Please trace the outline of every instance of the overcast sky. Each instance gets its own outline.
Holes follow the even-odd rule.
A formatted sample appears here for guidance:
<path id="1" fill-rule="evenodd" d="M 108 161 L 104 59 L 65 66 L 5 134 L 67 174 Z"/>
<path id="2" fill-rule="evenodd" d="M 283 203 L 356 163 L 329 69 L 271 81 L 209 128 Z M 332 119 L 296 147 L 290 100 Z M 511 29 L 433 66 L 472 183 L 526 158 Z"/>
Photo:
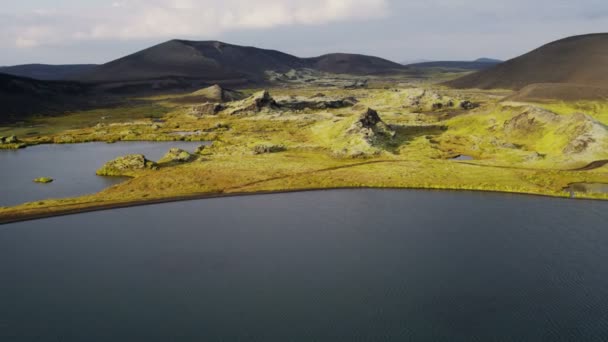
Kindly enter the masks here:
<path id="1" fill-rule="evenodd" d="M 230 43 L 276 49 L 303 57 L 315 56 L 331 52 L 346 52 L 376 55 L 399 62 L 419 59 L 438 60 L 464 60 L 486 57 L 506 59 L 517 56 L 543 44 L 569 35 L 608 31 L 608 0 L 602 0 L 21 0 L 4 2 L 0 9 L 0 65 L 31 63 L 102 63 L 173 38 L 200 40 L 220 40 Z"/>

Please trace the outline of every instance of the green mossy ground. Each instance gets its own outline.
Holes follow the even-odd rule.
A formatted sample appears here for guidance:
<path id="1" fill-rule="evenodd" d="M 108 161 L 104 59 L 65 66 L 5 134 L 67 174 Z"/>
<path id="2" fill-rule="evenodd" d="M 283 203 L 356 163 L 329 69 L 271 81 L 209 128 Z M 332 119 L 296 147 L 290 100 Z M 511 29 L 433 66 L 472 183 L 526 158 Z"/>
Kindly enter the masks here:
<path id="1" fill-rule="evenodd" d="M 575 182 L 608 183 L 608 166 L 582 171 L 574 171 L 595 161 L 608 160 L 608 140 L 604 134 L 608 120 L 608 103 L 562 103 L 520 104 L 499 102 L 509 92 L 455 91 L 417 83 L 402 82 L 387 88 L 385 83 L 371 83 L 369 88 L 349 90 L 335 87 L 286 87 L 269 89 L 272 96 L 314 96 L 320 93 L 336 98 L 355 97 L 359 102 L 351 108 L 291 111 L 280 108 L 236 115 L 221 114 L 198 118 L 190 115 L 191 104 L 184 104 L 172 96 L 150 98 L 145 108 L 155 108 L 159 111 L 149 117 L 145 109 L 112 109 L 112 119 L 101 120 L 102 111 L 75 113 L 65 117 L 45 118 L 36 135 L 24 128 L 0 128 L 0 135 L 19 134 L 25 143 L 69 143 L 95 141 L 214 141 L 213 145 L 198 151 L 195 162 L 162 164 L 158 170 L 139 168 L 125 173 L 133 179 L 93 195 L 71 199 L 53 200 L 0 209 L 0 217 L 49 213 L 105 205 L 195 195 L 354 187 L 451 189 L 495 191 L 568 197 L 567 186 Z M 376 110 L 390 134 L 371 139 L 352 127 L 368 108 Z M 453 101 L 454 105 L 435 108 L 425 100 L 423 106 L 411 106 L 410 97 L 422 87 L 429 92 L 432 100 Z M 524 112 L 543 108 L 554 112 L 547 116 L 534 116 L 529 125 L 521 116 Z M 577 139 L 583 139 L 582 151 L 565 153 Z M 458 105 L 463 101 L 471 101 L 481 106 L 466 111 Z M 577 197 L 608 199 L 608 194 L 587 193 Z M 472 156 L 475 160 L 461 161 L 451 159 L 460 155 Z M 251 95 L 255 90 L 244 90 Z M 589 131 L 590 140 L 584 133 Z"/>

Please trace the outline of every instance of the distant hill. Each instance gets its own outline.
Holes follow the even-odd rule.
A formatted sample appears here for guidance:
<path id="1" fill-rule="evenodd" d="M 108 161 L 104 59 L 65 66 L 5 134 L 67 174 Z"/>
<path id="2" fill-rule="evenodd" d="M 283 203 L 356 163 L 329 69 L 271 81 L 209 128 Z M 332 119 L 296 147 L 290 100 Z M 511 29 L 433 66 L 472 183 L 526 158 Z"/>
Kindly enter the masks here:
<path id="1" fill-rule="evenodd" d="M 310 68 L 325 72 L 340 74 L 368 75 L 373 74 L 383 74 L 408 70 L 408 68 L 400 64 L 384 59 L 377 57 L 354 54 L 334 53 L 336 54 L 329 54 L 314 58 L 305 59 Z"/>
<path id="2" fill-rule="evenodd" d="M 234 45 L 216 41 L 199 41 L 171 40 L 97 67 L 73 79 L 93 83 L 116 83 L 151 82 L 155 80 L 178 79 L 183 84 L 184 80 L 197 81 L 209 84 L 231 85 L 261 82 L 265 81 L 266 71 L 275 71 L 283 73 L 293 69 L 309 68 L 334 73 L 371 74 L 405 70 L 405 66 L 376 57 L 348 54 L 332 54 L 314 58 L 301 58 L 278 51 Z M 199 87 L 200 83 L 191 85 Z"/>
<path id="3" fill-rule="evenodd" d="M 460 71 L 464 70 L 469 71 L 474 71 L 487 69 L 492 67 L 502 62 L 502 61 L 494 59 L 486 58 L 481 58 L 474 61 L 436 61 L 417 63 L 407 65 L 408 67 L 420 69 L 435 68 L 440 69 Z"/>
<path id="4" fill-rule="evenodd" d="M 97 67 L 75 79 L 90 82 L 110 82 L 150 80 L 172 78 L 199 79 L 211 82 L 245 82 L 249 80 L 255 81 L 260 79 L 265 69 L 275 69 L 281 71 L 304 67 L 305 63 L 301 59 L 278 51 L 233 45 L 215 41 L 201 41 L 171 40 Z"/>
<path id="5" fill-rule="evenodd" d="M 0 67 L 0 73 L 40 80 L 64 80 L 77 77 L 79 75 L 92 70 L 98 65 L 92 64 L 57 65 L 39 64 L 24 64 L 26 65 L 21 65 Z"/>
<path id="6" fill-rule="evenodd" d="M 574 86 L 593 87 L 599 89 L 608 88 L 608 33 L 602 33 L 570 37 L 547 44 L 531 52 L 488 69 L 447 82 L 446 85 L 456 88 L 505 89 L 519 90 L 534 84 L 551 84 L 550 89 L 546 89 L 541 92 L 557 92 L 559 87 L 555 84 L 563 84 L 572 90 Z M 542 86 L 533 90 L 538 94 Z M 563 88 L 559 93 L 565 93 Z"/>
<path id="7" fill-rule="evenodd" d="M 15 121 L 23 117 L 31 114 L 56 111 L 65 109 L 82 104 L 82 96 L 87 94 L 90 90 L 88 86 L 74 82 L 50 81 L 44 81 L 4 74 L 0 74 L 0 102 L 2 105 L 0 112 L 0 122 L 4 122 Z"/>

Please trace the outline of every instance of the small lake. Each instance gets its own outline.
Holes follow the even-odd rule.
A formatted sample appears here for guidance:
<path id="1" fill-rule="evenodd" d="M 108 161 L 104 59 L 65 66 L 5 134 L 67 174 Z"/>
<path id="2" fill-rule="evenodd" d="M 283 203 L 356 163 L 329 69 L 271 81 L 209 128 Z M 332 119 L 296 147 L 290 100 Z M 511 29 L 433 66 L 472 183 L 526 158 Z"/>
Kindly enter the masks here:
<path id="1" fill-rule="evenodd" d="M 193 152 L 202 142 L 120 142 L 115 144 L 99 143 L 69 144 L 58 144 L 34 146 L 19 150 L 0 150 L 0 163 L 2 170 L 2 175 L 0 179 L 0 206 L 8 206 L 45 199 L 71 197 L 97 192 L 109 186 L 122 182 L 125 178 L 106 177 L 96 176 L 95 172 L 108 161 L 123 155 L 132 154 L 144 154 L 148 159 L 159 160 L 171 147 L 177 147 Z M 33 180 L 39 177 L 50 177 L 54 179 L 54 183 L 44 184 L 33 183 Z"/>
<path id="2" fill-rule="evenodd" d="M 470 161 L 475 160 L 475 158 L 471 156 L 465 155 L 459 155 L 455 157 L 450 160 L 461 161 Z"/>
<path id="3" fill-rule="evenodd" d="M 0 226 L 0 341 L 105 341 L 332 341 L 606 341 L 608 334 L 608 202 L 559 199 L 488 193 L 379 190 L 342 190 L 213 199 L 104 211 Z"/>

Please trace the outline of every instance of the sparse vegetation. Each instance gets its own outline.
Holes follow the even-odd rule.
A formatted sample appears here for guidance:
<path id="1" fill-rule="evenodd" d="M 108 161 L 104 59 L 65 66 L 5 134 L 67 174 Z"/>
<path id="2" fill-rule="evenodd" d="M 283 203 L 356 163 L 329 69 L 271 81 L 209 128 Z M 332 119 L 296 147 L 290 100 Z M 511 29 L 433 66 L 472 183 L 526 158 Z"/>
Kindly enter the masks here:
<path id="1" fill-rule="evenodd" d="M 0 219 L 143 201 L 258 192 L 353 187 L 453 189 L 511 192 L 566 197 L 571 195 L 566 189 L 572 183 L 608 183 L 608 165 L 602 164 L 583 170 L 576 170 L 608 157 L 606 127 L 595 120 L 604 121 L 604 103 L 561 103 L 529 104 L 500 102 L 506 92 L 449 90 L 420 84 L 386 88 L 385 83 L 372 80 L 366 89 L 322 88 L 323 98 L 356 98 L 352 106 L 334 108 L 297 110 L 280 107 L 274 99 L 291 97 L 320 99 L 318 87 L 271 88 L 267 94 L 245 89 L 244 94 L 254 94 L 252 98 L 224 104 L 227 109 L 215 115 L 197 117 L 190 114 L 192 104 L 181 104 L 166 97 L 142 99 L 150 103 L 147 108 L 160 108 L 167 114 L 147 117 L 145 108 L 75 113 L 64 117 L 39 119 L 58 128 L 37 127 L 37 134 L 28 134 L 24 128 L 2 128 L 3 135 L 8 136 L 18 133 L 25 144 L 136 140 L 159 141 L 213 141 L 212 145 L 201 148 L 192 155 L 174 151 L 157 164 L 141 156 L 130 156 L 110 162 L 97 173 L 102 175 L 129 176 L 133 179 L 96 194 L 72 199 L 48 200 L 0 210 Z M 441 101 L 454 105 L 432 109 L 432 101 L 423 100 L 424 106 L 412 102 L 412 94 L 425 90 L 435 101 L 438 93 Z M 608 194 L 580 192 L 579 197 L 608 199 Z M 473 156 L 475 160 L 450 160 L 459 155 Z M 475 108 L 462 108 L 464 101 L 480 105 Z M 101 113 L 108 113 L 106 120 L 100 121 Z M 572 115 L 576 111 L 589 115 Z M 190 162 L 198 158 L 203 162 Z"/>

